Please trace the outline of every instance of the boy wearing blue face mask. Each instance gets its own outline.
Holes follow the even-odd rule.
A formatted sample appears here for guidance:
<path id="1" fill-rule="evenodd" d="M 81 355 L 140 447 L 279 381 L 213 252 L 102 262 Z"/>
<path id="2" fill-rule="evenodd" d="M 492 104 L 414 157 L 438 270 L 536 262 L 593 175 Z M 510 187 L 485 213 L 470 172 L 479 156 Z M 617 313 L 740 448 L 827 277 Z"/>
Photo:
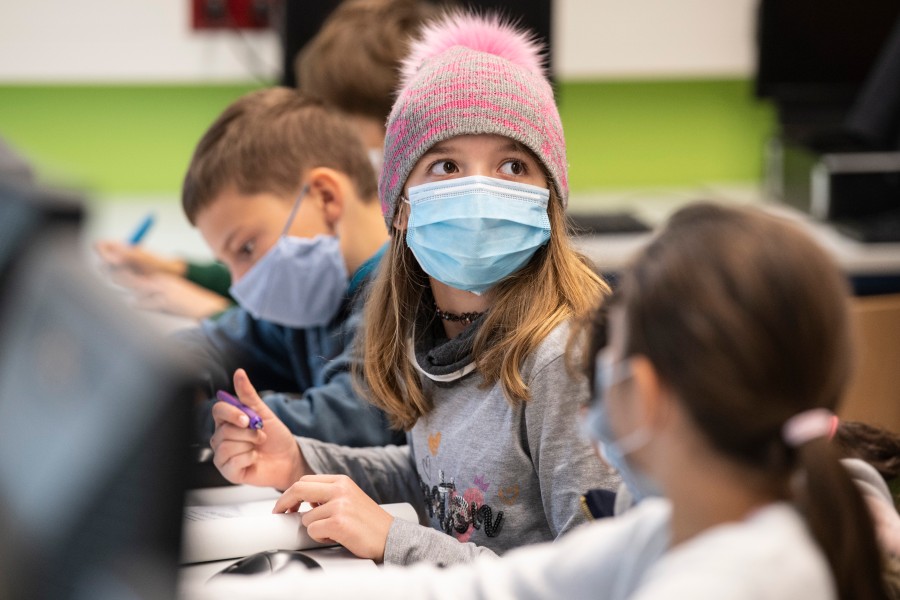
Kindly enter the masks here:
<path id="1" fill-rule="evenodd" d="M 286 488 L 274 511 L 292 510 L 302 499 L 315 505 L 302 519 L 312 537 L 335 540 L 359 556 L 400 565 L 423 561 L 450 565 L 535 542 L 556 539 L 584 520 L 579 499 L 586 487 L 614 488 L 617 481 L 595 458 L 589 443 L 578 434 L 577 407 L 589 397 L 586 381 L 569 373 L 564 356 L 570 320 L 590 310 L 608 289 L 567 238 L 564 213 L 568 190 L 562 128 L 549 83 L 544 76 L 537 47 L 526 34 L 496 19 L 456 14 L 427 27 L 406 61 L 404 81 L 388 121 L 380 193 L 385 218 L 391 229 L 391 243 L 366 304 L 359 375 L 373 403 L 389 415 L 393 424 L 408 431 L 406 447 L 351 449 L 306 438 L 294 438 L 258 398 L 244 373 L 235 374 L 235 387 L 242 401 L 262 416 L 265 434 L 240 427 L 242 412 L 221 402 L 212 411 L 218 426 L 212 440 L 216 464 L 229 481 Z M 426 526 L 393 520 L 377 503 L 412 502 Z"/>
<path id="2" fill-rule="evenodd" d="M 241 305 L 179 337 L 202 362 L 210 391 L 231 388 L 231 374 L 239 367 L 246 369 L 264 389 L 277 391 L 265 397 L 271 409 L 297 432 L 352 445 L 380 445 L 395 439 L 382 414 L 365 403 L 352 389 L 350 344 L 360 321 L 361 302 L 356 302 L 382 255 L 388 238 L 376 197 L 374 174 L 361 143 L 347 123 L 320 103 L 284 87 L 250 93 L 229 106 L 199 141 L 184 181 L 182 200 L 187 218 L 196 226 L 215 255 L 229 270 L 233 279 L 232 294 Z M 207 405 L 200 416 L 210 414 Z"/>
<path id="3" fill-rule="evenodd" d="M 363 142 L 371 164 L 380 172 L 385 123 L 393 101 L 393 93 L 399 79 L 398 68 L 410 39 L 424 22 L 440 13 L 438 6 L 424 0 L 345 0 L 329 15 L 319 31 L 299 53 L 295 61 L 297 80 L 301 83 L 303 93 L 316 97 L 335 110 L 347 121 Z M 139 299 L 142 307 L 201 320 L 207 317 L 214 318 L 234 303 L 228 296 L 230 281 L 229 271 L 219 263 L 201 264 L 155 254 L 142 247 L 129 245 L 116 240 L 104 240 L 94 245 L 101 259 L 116 272 L 116 282 L 131 289 Z"/>

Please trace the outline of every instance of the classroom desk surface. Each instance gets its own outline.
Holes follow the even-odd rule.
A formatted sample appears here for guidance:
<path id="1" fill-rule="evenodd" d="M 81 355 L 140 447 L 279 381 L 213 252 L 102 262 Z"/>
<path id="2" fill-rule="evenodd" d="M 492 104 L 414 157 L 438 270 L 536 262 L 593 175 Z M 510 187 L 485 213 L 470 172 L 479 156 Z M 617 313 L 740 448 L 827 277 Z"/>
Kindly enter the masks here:
<path id="1" fill-rule="evenodd" d="M 796 222 L 813 236 L 833 257 L 844 272 L 850 276 L 889 276 L 900 275 L 900 243 L 864 244 L 839 233 L 832 225 L 817 220 L 787 205 L 764 201 L 758 197 L 738 196 L 716 198 L 716 200 L 731 204 L 756 206 Z M 626 266 L 629 261 L 652 237 L 652 233 L 585 235 L 575 237 L 575 245 L 592 260 L 601 272 L 616 272 Z M 625 207 L 621 206 L 617 208 L 632 211 L 641 220 L 652 227 L 660 227 L 670 214 L 688 203 L 687 199 L 681 197 L 671 198 L 636 199 Z M 607 210 L 602 201 L 591 203 L 582 198 L 572 202 L 571 210 L 587 211 L 589 206 L 600 206 L 596 210 Z"/>
<path id="2" fill-rule="evenodd" d="M 270 499 L 273 504 L 281 494 L 272 488 L 265 488 L 243 485 L 194 489 L 187 492 L 185 500 L 185 506 L 205 506 L 237 504 Z M 191 597 L 194 592 L 220 571 L 240 559 L 228 559 L 182 565 L 179 572 L 180 597 Z M 339 568 L 344 569 L 376 569 L 377 567 L 372 560 L 358 558 L 343 547 L 327 547 L 303 551 L 318 561 L 324 570 Z"/>

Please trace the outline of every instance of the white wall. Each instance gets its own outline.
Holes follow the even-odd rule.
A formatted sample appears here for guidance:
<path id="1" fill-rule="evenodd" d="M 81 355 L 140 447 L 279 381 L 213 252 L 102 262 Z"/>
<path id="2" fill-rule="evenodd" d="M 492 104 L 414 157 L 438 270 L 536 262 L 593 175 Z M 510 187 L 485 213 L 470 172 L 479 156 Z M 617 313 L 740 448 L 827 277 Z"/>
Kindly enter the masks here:
<path id="1" fill-rule="evenodd" d="M 184 0 L 0 0 L 0 82 L 171 82 L 194 81 L 245 81 L 254 79 L 254 72 L 267 78 L 281 71 L 278 37 L 272 32 L 247 33 L 243 39 L 227 32 L 193 32 L 190 28 L 190 1 Z M 264 68 L 253 67 L 253 53 L 259 57 Z"/>
<path id="2" fill-rule="evenodd" d="M 753 34 L 757 0 L 555 0 L 554 40 L 558 75 L 563 79 L 701 77 L 706 76 L 748 76 L 754 71 Z"/>
<path id="3" fill-rule="evenodd" d="M 0 82 L 156 82 L 252 80 L 255 74 L 273 79 L 280 70 L 279 40 L 273 32 L 246 34 L 244 39 L 228 33 L 210 32 L 197 33 L 190 30 L 190 0 L 0 0 Z M 555 0 L 556 71 L 561 79 L 638 78 L 748 75 L 752 69 L 752 31 L 754 0 Z"/>

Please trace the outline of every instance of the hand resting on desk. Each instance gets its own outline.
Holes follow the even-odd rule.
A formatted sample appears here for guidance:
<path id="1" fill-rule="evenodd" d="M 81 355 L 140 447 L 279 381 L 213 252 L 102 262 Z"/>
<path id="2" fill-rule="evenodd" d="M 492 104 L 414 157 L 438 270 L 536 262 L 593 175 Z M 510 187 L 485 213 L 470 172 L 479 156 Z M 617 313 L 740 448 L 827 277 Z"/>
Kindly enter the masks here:
<path id="1" fill-rule="evenodd" d="M 182 277 L 166 273 L 138 274 L 128 271 L 112 272 L 111 277 L 113 282 L 128 289 L 134 295 L 134 305 L 139 309 L 155 311 L 188 318 L 199 321 L 229 308 L 231 303 L 228 299 Z"/>
<path id="2" fill-rule="evenodd" d="M 357 556 L 383 562 L 385 546 L 393 517 L 382 508 L 345 475 L 305 475 L 286 490 L 276 503 L 273 513 L 296 512 L 304 500 L 315 507 L 304 514 L 302 522 L 311 538 L 319 541 L 331 540 L 345 547 Z"/>
<path id="3" fill-rule="evenodd" d="M 303 516 L 302 522 L 310 536 L 317 541 L 334 542 L 342 545 L 359 557 L 383 561 L 385 544 L 393 518 L 345 475 L 312 474 L 293 435 L 260 398 L 242 368 L 234 373 L 234 387 L 240 402 L 257 413 L 263 421 L 263 429 L 248 429 L 249 417 L 238 408 L 224 402 L 217 402 L 212 411 L 216 429 L 210 441 L 214 452 L 214 463 L 226 479 L 233 483 L 275 487 L 285 491 L 273 509 L 273 513 L 296 512 L 304 500 L 315 506 Z"/>
<path id="4" fill-rule="evenodd" d="M 178 276 L 184 276 L 187 270 L 187 263 L 182 259 L 164 257 L 148 251 L 137 245 L 133 245 L 114 240 L 104 240 L 94 243 L 95 251 L 106 266 L 112 269 L 125 269 L 134 273 L 146 275 L 158 273 L 165 273 Z"/>

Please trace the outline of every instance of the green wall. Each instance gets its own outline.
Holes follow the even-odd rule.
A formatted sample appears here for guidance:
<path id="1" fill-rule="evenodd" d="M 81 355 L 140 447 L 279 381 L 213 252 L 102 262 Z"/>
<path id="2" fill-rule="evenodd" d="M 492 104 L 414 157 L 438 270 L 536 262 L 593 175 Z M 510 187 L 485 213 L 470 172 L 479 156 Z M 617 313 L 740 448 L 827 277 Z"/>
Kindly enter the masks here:
<path id="1" fill-rule="evenodd" d="M 742 80 L 564 83 L 559 86 L 560 107 L 567 137 L 572 190 L 650 186 L 688 186 L 711 182 L 750 182 L 760 179 L 762 142 L 774 125 L 771 110 L 752 99 L 749 82 Z M 232 100 L 257 86 L 239 85 L 0 85 L 0 135 L 33 160 L 44 178 L 57 183 L 84 188 L 103 196 L 158 194 L 176 195 L 194 144 L 210 122 Z"/>
<path id="2" fill-rule="evenodd" d="M 710 182 L 752 182 L 761 180 L 763 142 L 775 129 L 774 114 L 770 107 L 753 98 L 750 82 L 745 80 L 700 80 L 692 81 L 618 82 L 563 84 L 560 89 L 560 106 L 567 140 L 571 184 L 574 190 L 604 188 L 655 187 L 660 186 L 685 187 Z"/>

